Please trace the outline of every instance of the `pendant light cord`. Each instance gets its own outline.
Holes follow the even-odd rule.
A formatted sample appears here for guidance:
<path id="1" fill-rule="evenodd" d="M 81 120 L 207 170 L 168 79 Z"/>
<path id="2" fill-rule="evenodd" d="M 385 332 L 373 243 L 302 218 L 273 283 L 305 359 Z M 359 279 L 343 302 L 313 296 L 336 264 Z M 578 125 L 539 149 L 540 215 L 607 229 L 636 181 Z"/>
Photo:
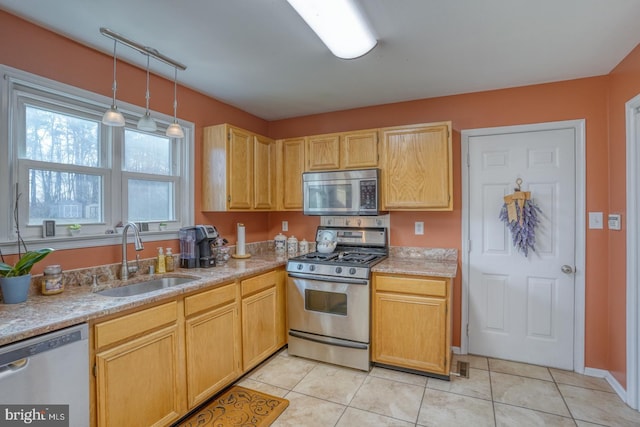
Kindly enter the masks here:
<path id="1" fill-rule="evenodd" d="M 116 56 L 117 40 L 114 39 L 113 68 L 113 83 L 112 87 L 113 95 L 112 105 L 115 106 L 116 102 L 117 81 L 116 76 L 116 68 L 117 70 L 116 63 L 117 63 Z"/>
<path id="2" fill-rule="evenodd" d="M 178 68 L 174 67 L 174 121 L 177 122 L 177 69 Z"/>
<path id="3" fill-rule="evenodd" d="M 149 102 L 150 98 L 149 87 L 150 71 L 149 73 L 150 58 L 148 54 L 147 56 L 147 60 L 146 81 L 146 114 L 150 113 L 149 112 Z"/>

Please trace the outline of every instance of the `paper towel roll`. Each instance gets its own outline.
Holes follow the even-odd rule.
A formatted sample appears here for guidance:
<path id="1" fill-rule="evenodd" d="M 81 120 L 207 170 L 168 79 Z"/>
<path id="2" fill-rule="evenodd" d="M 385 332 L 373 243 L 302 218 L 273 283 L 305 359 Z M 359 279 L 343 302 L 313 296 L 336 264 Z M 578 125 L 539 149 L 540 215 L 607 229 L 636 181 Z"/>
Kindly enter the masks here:
<path id="1" fill-rule="evenodd" d="M 239 255 L 245 255 L 245 227 L 242 223 L 238 223 L 237 226 L 237 235 L 236 254 Z"/>

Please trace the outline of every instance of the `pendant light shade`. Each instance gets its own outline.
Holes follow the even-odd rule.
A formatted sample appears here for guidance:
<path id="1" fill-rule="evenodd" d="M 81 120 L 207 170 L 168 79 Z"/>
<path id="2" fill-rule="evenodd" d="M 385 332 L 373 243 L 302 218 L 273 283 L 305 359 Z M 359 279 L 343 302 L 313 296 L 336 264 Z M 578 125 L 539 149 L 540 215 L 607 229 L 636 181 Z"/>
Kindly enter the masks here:
<path id="1" fill-rule="evenodd" d="M 173 138 L 180 138 L 178 139 L 184 138 L 184 133 L 181 127 L 177 121 L 177 67 L 174 67 L 174 102 L 173 106 L 174 112 L 174 122 L 167 128 L 166 132 L 166 136 Z"/>
<path id="2" fill-rule="evenodd" d="M 146 80 L 146 96 L 145 94 L 146 102 L 146 108 L 144 116 L 140 118 L 137 124 L 137 129 L 145 131 L 153 132 L 157 130 L 157 126 L 155 121 L 151 118 L 150 114 L 149 105 L 150 94 L 149 89 L 149 64 L 150 58 L 148 54 L 147 57 Z"/>
<path id="3" fill-rule="evenodd" d="M 110 108 L 105 112 L 102 119 L 102 123 L 108 126 L 121 127 L 125 126 L 125 120 L 123 115 L 118 110 L 116 104 L 117 78 L 116 80 L 116 51 L 117 41 L 114 40 L 113 63 L 113 84 L 112 89 L 113 95 L 112 104 Z"/>

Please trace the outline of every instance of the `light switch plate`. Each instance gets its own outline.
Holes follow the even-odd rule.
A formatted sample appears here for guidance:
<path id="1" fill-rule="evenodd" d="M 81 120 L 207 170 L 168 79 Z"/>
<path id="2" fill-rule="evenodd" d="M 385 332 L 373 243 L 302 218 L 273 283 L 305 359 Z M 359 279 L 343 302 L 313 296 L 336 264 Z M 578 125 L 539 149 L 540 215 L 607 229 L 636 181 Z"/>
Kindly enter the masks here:
<path id="1" fill-rule="evenodd" d="M 619 214 L 609 214 L 608 217 L 608 228 L 611 230 L 621 230 L 621 215 Z"/>
<path id="2" fill-rule="evenodd" d="M 589 229 L 603 229 L 603 213 L 601 212 L 589 212 Z"/>
<path id="3" fill-rule="evenodd" d="M 282 221 L 282 231 L 288 231 L 288 221 Z"/>
<path id="4" fill-rule="evenodd" d="M 415 223 L 415 235 L 424 235 L 424 222 L 420 221 L 416 222 Z"/>

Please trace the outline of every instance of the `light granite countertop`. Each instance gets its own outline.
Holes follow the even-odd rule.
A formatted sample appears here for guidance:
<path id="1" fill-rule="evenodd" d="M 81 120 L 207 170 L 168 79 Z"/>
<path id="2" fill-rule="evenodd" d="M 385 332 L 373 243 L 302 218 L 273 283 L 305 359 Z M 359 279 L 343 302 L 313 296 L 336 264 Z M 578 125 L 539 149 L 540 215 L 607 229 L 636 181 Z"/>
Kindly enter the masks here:
<path id="1" fill-rule="evenodd" d="M 0 304 L 0 346 L 49 332 L 103 317 L 134 308 L 172 299 L 180 295 L 210 288 L 238 279 L 254 275 L 285 265 L 287 260 L 287 256 L 278 256 L 274 253 L 262 247 L 248 259 L 230 259 L 226 265 L 211 268 L 181 269 L 162 275 L 138 274 L 126 282 L 115 279 L 119 264 L 65 272 L 65 291 L 59 294 L 46 296 L 39 293 L 37 285 L 39 279 L 35 278 L 27 302 L 18 304 Z M 391 247 L 389 258 L 373 266 L 373 272 L 432 276 L 452 278 L 457 274 L 457 251 L 449 249 L 398 248 Z M 131 284 L 163 276 L 186 277 L 195 278 L 192 282 L 138 295 L 126 297 L 112 297 L 95 294 L 96 290 Z M 93 275 L 99 276 L 99 285 L 97 289 L 91 285 Z M 147 271 L 153 260 L 146 260 L 143 271 Z"/>
<path id="2" fill-rule="evenodd" d="M 101 282 L 97 290 L 131 284 L 163 276 L 170 276 L 192 277 L 197 280 L 188 283 L 128 297 L 113 297 L 98 295 L 89 283 L 80 285 L 66 285 L 63 293 L 52 295 L 30 294 L 26 302 L 17 304 L 0 304 L 0 346 L 28 338 L 130 309 L 174 298 L 179 295 L 213 287 L 231 281 L 263 272 L 286 264 L 286 258 L 267 254 L 262 254 L 246 259 L 230 259 L 225 266 L 209 268 L 181 269 L 162 275 L 138 274 L 126 282 L 118 280 L 109 280 L 107 286 Z"/>

